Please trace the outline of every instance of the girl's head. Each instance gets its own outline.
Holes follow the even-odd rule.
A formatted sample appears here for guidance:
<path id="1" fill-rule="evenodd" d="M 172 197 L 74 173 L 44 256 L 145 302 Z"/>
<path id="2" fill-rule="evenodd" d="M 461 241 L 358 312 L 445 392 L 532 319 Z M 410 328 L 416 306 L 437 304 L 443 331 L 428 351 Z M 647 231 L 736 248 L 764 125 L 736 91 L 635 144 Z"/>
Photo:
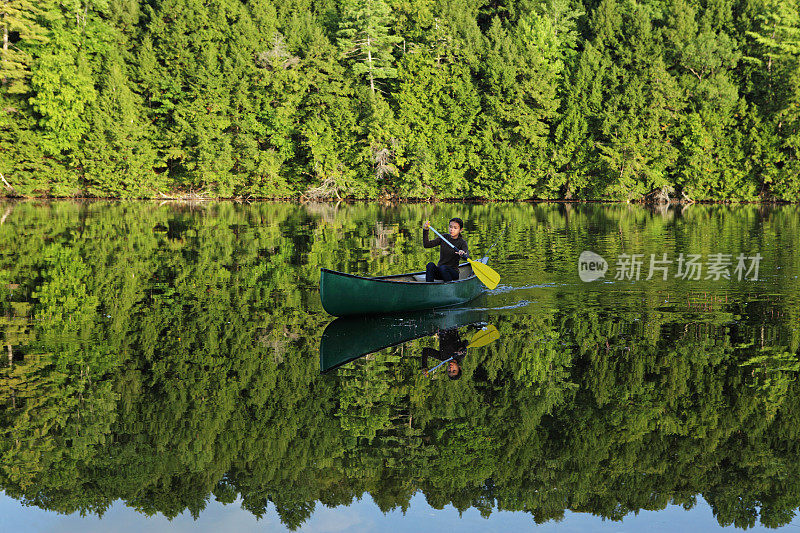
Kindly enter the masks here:
<path id="1" fill-rule="evenodd" d="M 458 238 L 463 227 L 463 221 L 459 218 L 455 217 L 449 220 L 449 233 L 452 238 Z"/>
<path id="2" fill-rule="evenodd" d="M 461 367 L 456 360 L 449 361 L 447 372 L 449 379 L 454 380 L 461 378 L 462 371 Z"/>

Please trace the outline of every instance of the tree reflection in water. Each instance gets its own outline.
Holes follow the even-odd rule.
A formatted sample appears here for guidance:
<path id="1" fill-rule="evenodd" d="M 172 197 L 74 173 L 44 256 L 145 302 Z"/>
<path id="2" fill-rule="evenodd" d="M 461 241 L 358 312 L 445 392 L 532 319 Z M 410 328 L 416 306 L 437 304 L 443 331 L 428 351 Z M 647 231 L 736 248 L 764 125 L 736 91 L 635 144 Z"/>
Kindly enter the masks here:
<path id="1" fill-rule="evenodd" d="M 788 211 L 729 210 L 723 218 L 710 206 L 665 222 L 662 214 L 611 207 L 472 206 L 466 218 L 471 246 L 493 241 L 492 228 L 511 225 L 499 261 L 509 285 L 562 280 L 560 285 L 535 290 L 536 304 L 508 311 L 495 311 L 513 292 L 497 291 L 477 303 L 481 318 L 454 325 L 465 339 L 488 321 L 500 331 L 500 340 L 467 352 L 459 381 L 427 379 L 420 371 L 419 355 L 437 345 L 432 337 L 413 338 L 320 375 L 318 353 L 329 318 L 322 313 L 315 290 L 318 267 L 396 274 L 424 261 L 412 243 L 426 206 L 357 206 L 320 218 L 301 207 L 288 204 L 173 206 L 59 203 L 42 205 L 16 204 L 1 228 L 0 327 L 3 337 L 0 486 L 9 496 L 48 510 L 102 514 L 116 498 L 145 513 L 201 513 L 211 495 L 222 503 L 242 498 L 244 508 L 260 517 L 273 504 L 288 527 L 300 526 L 318 505 L 346 505 L 368 492 L 382 510 L 408 507 L 412 495 L 421 491 L 434 508 L 525 511 L 537 522 L 560 518 L 568 509 L 613 518 L 674 503 L 691 507 L 700 496 L 709 502 L 720 524 L 778 526 L 789 522 L 800 504 L 800 386 L 798 382 L 798 264 L 789 244 L 797 242 L 797 222 Z M 724 285 L 728 298 L 698 309 L 680 283 L 603 289 L 595 285 L 576 285 L 572 261 L 588 240 L 621 233 L 625 242 L 642 242 L 643 254 L 664 245 L 643 236 L 670 230 L 676 248 L 744 246 L 757 219 L 774 284 L 764 287 Z M 370 220 L 381 219 L 386 240 L 404 254 L 369 254 Z"/>

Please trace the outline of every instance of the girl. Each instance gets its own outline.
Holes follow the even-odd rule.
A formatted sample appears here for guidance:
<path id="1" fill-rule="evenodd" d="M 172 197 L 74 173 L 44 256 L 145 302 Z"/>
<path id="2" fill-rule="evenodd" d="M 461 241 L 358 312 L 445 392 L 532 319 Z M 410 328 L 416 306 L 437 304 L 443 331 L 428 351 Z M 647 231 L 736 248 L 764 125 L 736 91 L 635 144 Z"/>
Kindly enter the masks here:
<path id="1" fill-rule="evenodd" d="M 426 282 L 432 282 L 438 278 L 446 282 L 459 279 L 459 273 L 458 269 L 459 259 L 469 257 L 467 243 L 460 235 L 463 227 L 463 221 L 459 218 L 452 218 L 449 222 L 449 236 L 443 236 L 459 250 L 457 251 L 449 246 L 439 237 L 429 241 L 429 230 L 430 224 L 427 220 L 423 224 L 423 244 L 425 248 L 432 248 L 436 246 L 440 246 L 440 257 L 438 265 L 430 261 L 426 267 Z"/>

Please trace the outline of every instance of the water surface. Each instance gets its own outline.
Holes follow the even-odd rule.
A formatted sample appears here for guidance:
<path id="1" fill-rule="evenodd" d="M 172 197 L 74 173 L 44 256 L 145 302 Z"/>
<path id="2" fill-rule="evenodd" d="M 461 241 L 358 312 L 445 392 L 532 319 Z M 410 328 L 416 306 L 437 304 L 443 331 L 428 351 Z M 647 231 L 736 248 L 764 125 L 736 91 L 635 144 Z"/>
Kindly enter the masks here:
<path id="1" fill-rule="evenodd" d="M 401 531 L 423 518 L 430 529 L 450 527 L 448 510 L 498 529 L 511 516 L 534 529 L 588 519 L 589 527 L 651 528 L 667 519 L 744 528 L 794 526 L 800 502 L 800 359 L 800 264 L 797 206 L 702 206 L 656 209 L 625 205 L 366 205 L 83 203 L 56 202 L 0 204 L 0 333 L 3 345 L 0 486 L 23 521 L 45 510 L 51 518 L 83 513 L 103 526 L 121 510 L 144 526 L 157 517 L 190 517 L 198 529 L 220 509 L 235 509 L 253 518 L 273 517 L 288 529 L 323 524 L 328 509 L 356 510 L 373 501 L 372 514 L 389 518 Z M 477 256 L 494 244 L 489 263 L 503 276 L 499 287 L 460 309 L 437 312 L 445 317 L 466 316 L 445 333 L 419 327 L 420 335 L 321 372 L 320 343 L 332 319 L 321 308 L 317 286 L 321 266 L 356 274 L 391 274 L 420 270 L 437 252 L 422 249 L 420 225 L 428 217 L 441 230 L 451 216 L 462 216 L 471 251 Z M 591 250 L 609 264 L 605 277 L 589 282 L 581 281 L 578 257 Z M 460 343 L 461 377 L 449 380 L 444 367 L 429 373 L 451 342 Z M 353 350 L 374 338 L 395 342 L 391 325 L 351 328 Z M 486 345 L 468 346 L 489 325 L 500 337 Z M 624 266 L 641 259 L 638 275 Z M 683 268 L 691 256 L 700 271 Z"/>

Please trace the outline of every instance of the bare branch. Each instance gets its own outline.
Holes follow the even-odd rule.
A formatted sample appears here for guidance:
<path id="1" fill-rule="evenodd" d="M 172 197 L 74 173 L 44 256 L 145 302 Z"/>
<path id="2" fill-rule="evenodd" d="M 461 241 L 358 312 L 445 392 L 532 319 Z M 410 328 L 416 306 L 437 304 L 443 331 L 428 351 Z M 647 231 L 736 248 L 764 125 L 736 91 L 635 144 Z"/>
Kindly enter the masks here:
<path id="1" fill-rule="evenodd" d="M 686 66 L 686 68 L 690 71 L 700 80 L 702 80 L 702 75 L 698 74 L 692 67 Z"/>
<path id="2" fill-rule="evenodd" d="M 1 172 L 0 174 L 0 178 L 6 187 L 12 194 L 16 195 L 18 194 L 15 189 L 11 186 L 5 178 Z"/>

